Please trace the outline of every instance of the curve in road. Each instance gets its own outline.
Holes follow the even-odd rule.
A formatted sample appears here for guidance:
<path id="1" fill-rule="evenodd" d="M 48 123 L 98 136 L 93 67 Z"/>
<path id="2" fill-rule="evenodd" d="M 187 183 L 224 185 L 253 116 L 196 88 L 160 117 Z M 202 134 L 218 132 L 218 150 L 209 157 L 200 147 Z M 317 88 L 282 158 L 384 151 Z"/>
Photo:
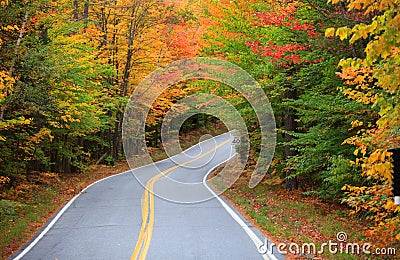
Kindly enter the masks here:
<path id="1" fill-rule="evenodd" d="M 89 186 L 65 205 L 38 235 L 19 252 L 15 255 L 15 259 L 164 259 L 283 259 L 283 255 L 268 253 L 260 254 L 258 249 L 264 245 L 262 233 L 256 229 L 222 198 L 218 196 L 207 184 L 207 175 L 219 165 L 230 159 L 234 154 L 232 147 L 232 136 L 227 133 L 202 142 L 171 158 L 103 179 Z M 193 199 L 194 194 L 201 196 L 210 196 L 210 199 L 194 203 L 184 203 Z M 185 183 L 203 184 L 192 190 L 183 188 Z M 140 176 L 141 181 L 146 180 L 146 189 L 134 176 Z M 165 197 L 174 198 L 181 203 L 164 199 Z"/>

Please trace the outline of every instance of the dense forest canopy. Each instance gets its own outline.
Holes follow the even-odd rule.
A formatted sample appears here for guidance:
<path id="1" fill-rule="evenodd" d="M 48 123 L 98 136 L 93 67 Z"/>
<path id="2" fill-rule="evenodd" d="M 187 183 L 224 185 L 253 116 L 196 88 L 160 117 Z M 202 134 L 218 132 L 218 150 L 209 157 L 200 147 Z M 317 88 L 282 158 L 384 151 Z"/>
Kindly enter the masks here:
<path id="1" fill-rule="evenodd" d="M 223 59 L 241 67 L 257 80 L 270 100 L 274 112 L 278 134 L 276 152 L 267 176 L 278 176 L 285 180 L 288 190 L 301 188 L 308 194 L 316 194 L 325 200 L 346 203 L 356 214 L 375 222 L 368 235 L 381 241 L 398 244 L 400 240 L 399 206 L 394 205 L 392 198 L 392 165 L 388 148 L 399 147 L 400 107 L 399 97 L 400 81 L 400 2 L 396 0 L 270 0 L 226 1 L 209 0 L 199 1 L 127 0 L 21 1 L 2 0 L 0 4 L 0 184 L 2 190 L 14 187 L 19 181 L 35 171 L 65 174 L 76 172 L 95 162 L 112 163 L 123 158 L 121 127 L 126 103 L 137 85 L 156 68 L 181 59 L 198 56 Z M 254 112 L 241 94 L 222 84 L 201 80 L 192 80 L 175 84 L 161 94 L 151 108 L 146 123 L 146 135 L 148 146 L 159 146 L 161 141 L 160 129 L 164 116 L 177 101 L 193 93 L 215 94 L 231 102 L 243 118 L 250 136 L 251 151 L 245 172 L 250 172 L 258 157 L 261 142 L 259 124 Z M 217 120 L 209 115 L 201 114 L 189 119 L 183 126 L 183 130 L 208 126 Z"/>

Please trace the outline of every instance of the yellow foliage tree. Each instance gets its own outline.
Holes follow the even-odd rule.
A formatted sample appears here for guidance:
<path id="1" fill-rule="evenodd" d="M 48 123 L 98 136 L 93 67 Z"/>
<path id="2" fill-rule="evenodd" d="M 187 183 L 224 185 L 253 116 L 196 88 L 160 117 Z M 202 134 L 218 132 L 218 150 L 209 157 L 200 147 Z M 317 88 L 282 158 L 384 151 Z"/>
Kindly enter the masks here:
<path id="1" fill-rule="evenodd" d="M 11 94 L 17 77 L 12 76 L 12 68 L 7 70 L 3 64 L 0 68 L 0 142 L 5 141 L 6 137 L 2 135 L 2 131 L 12 129 L 17 126 L 26 125 L 30 124 L 31 120 L 26 118 L 22 116 L 8 120 L 3 120 L 4 114 L 4 109 L 6 105 L 5 98 Z M 0 48 L 4 47 L 5 43 L 10 39 L 3 38 L 6 33 L 13 32 L 19 32 L 21 29 L 15 24 L 9 24 L 5 26 L 0 26 Z M 10 3 L 6 0 L 7 1 L 0 1 L 0 7 L 5 7 Z M 17 43 L 15 52 L 19 46 L 19 41 Z M 20 38 L 22 37 L 23 29 L 20 33 Z M 25 21 L 23 26 L 25 26 Z"/>
<path id="2" fill-rule="evenodd" d="M 349 97 L 365 104 L 371 104 L 373 109 L 378 110 L 378 119 L 374 122 L 354 122 L 354 125 L 361 126 L 358 135 L 347 139 L 345 143 L 353 144 L 357 147 L 354 154 L 361 156 L 353 163 L 361 167 L 368 186 L 358 187 L 347 185 L 342 188 L 347 193 L 344 201 L 354 209 L 353 213 L 366 213 L 369 219 L 374 221 L 374 227 L 368 231 L 367 235 L 373 237 L 376 245 L 386 245 L 399 245 L 400 239 L 400 222 L 398 215 L 400 207 L 393 204 L 392 183 L 392 174 L 391 153 L 386 150 L 392 147 L 400 147 L 400 97 L 399 93 L 400 87 L 400 1 L 396 0 L 332 0 L 333 5 L 339 2 L 347 3 L 348 10 L 362 11 L 366 14 L 373 17 L 369 24 L 359 23 L 352 27 L 330 28 L 325 32 L 326 37 L 337 36 L 343 40 L 348 38 L 351 44 L 363 39 L 367 43 L 364 50 L 365 56 L 361 58 L 352 58 L 343 60 L 338 64 L 342 68 L 339 74 L 348 86 L 341 89 Z"/>

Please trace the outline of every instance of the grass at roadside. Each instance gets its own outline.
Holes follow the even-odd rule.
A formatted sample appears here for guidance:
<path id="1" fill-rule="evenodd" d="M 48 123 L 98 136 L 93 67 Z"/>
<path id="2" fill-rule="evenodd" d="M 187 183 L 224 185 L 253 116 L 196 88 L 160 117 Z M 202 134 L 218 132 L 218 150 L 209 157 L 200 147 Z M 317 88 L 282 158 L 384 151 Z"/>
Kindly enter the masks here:
<path id="1" fill-rule="evenodd" d="M 336 235 L 339 232 L 345 232 L 348 237 L 347 242 L 363 244 L 366 243 L 364 235 L 368 224 L 354 217 L 350 217 L 348 208 L 341 205 L 323 202 L 316 197 L 302 195 L 301 191 L 287 191 L 281 184 L 261 183 L 251 190 L 248 186 L 248 179 L 242 175 L 230 188 L 223 193 L 224 197 L 229 201 L 255 226 L 262 230 L 265 236 L 270 238 L 275 244 L 284 243 L 288 246 L 292 243 L 298 244 L 301 250 L 302 243 L 315 243 L 317 252 L 320 248 L 322 243 L 337 242 Z M 325 247 L 324 254 L 287 255 L 289 259 L 363 259 L 362 257 L 350 254 L 329 254 L 329 247 Z M 216 170 L 214 174 L 221 170 L 222 165 Z M 213 183 L 214 188 L 219 186 L 217 183 Z"/>
<path id="2" fill-rule="evenodd" d="M 85 172 L 77 174 L 66 174 L 44 173 L 34 172 L 21 178 L 17 185 L 10 189 L 0 190 L 0 260 L 7 259 L 13 254 L 25 243 L 45 224 L 47 219 L 57 212 L 66 202 L 81 191 L 81 190 L 97 180 L 125 171 L 129 169 L 128 164 L 124 161 L 118 162 L 113 166 L 106 166 L 102 165 L 92 166 Z M 214 135 L 214 136 L 225 132 L 224 128 L 218 126 L 210 129 L 201 129 L 180 135 L 180 143 L 183 150 L 188 148 L 198 142 L 200 137 L 207 133 Z M 161 148 L 150 148 L 149 150 L 154 162 L 168 157 Z"/>

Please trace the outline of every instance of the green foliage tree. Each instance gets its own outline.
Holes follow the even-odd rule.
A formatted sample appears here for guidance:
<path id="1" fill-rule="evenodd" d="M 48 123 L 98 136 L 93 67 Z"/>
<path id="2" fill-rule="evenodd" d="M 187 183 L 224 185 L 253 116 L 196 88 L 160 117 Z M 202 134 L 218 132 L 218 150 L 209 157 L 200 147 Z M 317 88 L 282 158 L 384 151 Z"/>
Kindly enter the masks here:
<path id="1" fill-rule="evenodd" d="M 31 6 L 21 5 L 20 12 L 15 13 L 15 3 L 4 8 L 10 8 L 10 12 L 4 11 L 10 15 L 15 15 L 13 21 L 23 21 L 23 27 L 18 27 L 20 33 L 2 37 L 3 41 L 1 57 L 5 66 L 4 70 L 12 71 L 12 80 L 4 73 L 3 82 L 7 81 L 6 90 L 1 100 L 2 104 L 1 133 L 2 139 L 0 144 L 2 152 L 0 160 L 2 172 L 10 177 L 14 177 L 35 170 L 50 170 L 60 172 L 70 172 L 78 169 L 91 160 L 92 147 L 86 144 L 95 140 L 93 136 L 100 130 L 109 126 L 110 120 L 105 114 L 105 108 L 112 103 L 106 95 L 111 87 L 105 79 L 114 74 L 114 69 L 103 60 L 99 59 L 98 42 L 93 40 L 93 32 L 89 30 L 94 27 L 86 22 L 68 21 L 61 15 L 52 11 L 67 7 L 60 5 L 56 8 L 52 2 L 43 1 Z M 8 49 L 15 49 L 10 58 Z M 1 25 L 6 28 L 12 25 Z M 3 22 L 11 22 L 11 18 Z"/>
<path id="2" fill-rule="evenodd" d="M 333 166 L 342 158 L 353 157 L 349 147 L 340 145 L 348 136 L 351 121 L 366 116 L 362 105 L 348 100 L 339 90 L 343 82 L 335 73 L 339 55 L 349 56 L 353 54 L 352 46 L 337 40 L 327 39 L 323 36 L 325 28 L 333 24 L 344 24 L 343 19 L 336 13 L 341 11 L 331 7 L 322 1 L 305 2 L 275 3 L 256 1 L 250 4 L 237 1 L 230 4 L 218 4 L 211 2 L 209 10 L 213 25 L 206 36 L 209 45 L 203 49 L 206 55 L 218 55 L 240 66 L 253 75 L 263 86 L 272 104 L 278 127 L 281 134 L 276 155 L 276 170 L 288 171 L 288 180 L 292 179 L 292 189 L 297 185 L 293 180 L 299 179 L 303 188 L 317 192 L 325 198 L 341 197 L 342 193 L 340 188 L 343 183 L 337 181 L 344 177 L 330 178 L 337 172 Z M 250 113 L 246 122 L 250 125 L 256 124 L 255 118 Z M 359 180 L 354 176 L 349 176 L 353 184 Z M 256 138 L 253 143 L 257 146 Z M 249 112 L 245 109 L 244 114 Z"/>

